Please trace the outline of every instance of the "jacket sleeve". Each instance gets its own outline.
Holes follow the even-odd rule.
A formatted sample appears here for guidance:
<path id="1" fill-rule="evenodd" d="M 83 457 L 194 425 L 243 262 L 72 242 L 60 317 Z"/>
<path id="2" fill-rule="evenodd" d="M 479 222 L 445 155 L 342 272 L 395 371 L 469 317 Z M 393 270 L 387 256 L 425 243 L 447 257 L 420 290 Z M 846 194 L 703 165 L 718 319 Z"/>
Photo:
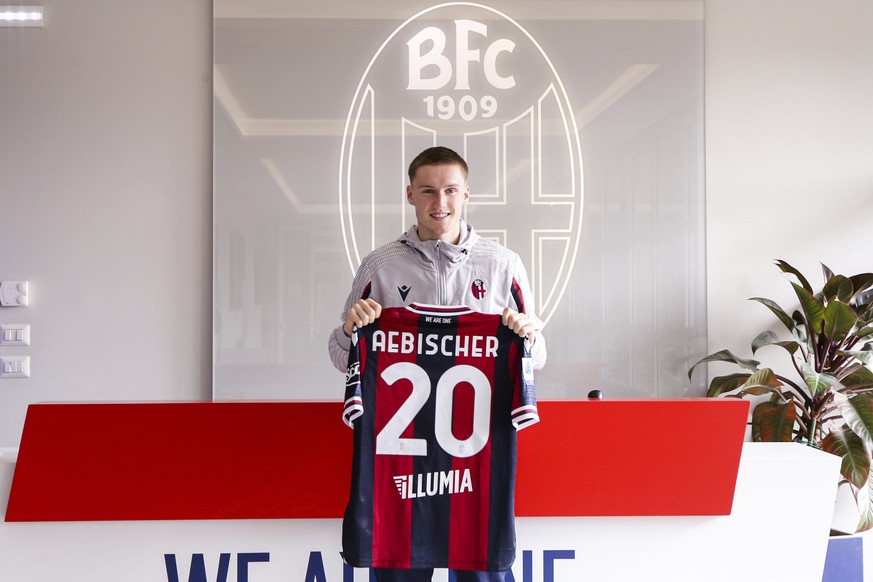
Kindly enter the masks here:
<path id="1" fill-rule="evenodd" d="M 328 343 L 328 349 L 331 361 L 336 368 L 341 372 L 345 373 L 347 369 L 348 365 L 349 352 L 351 344 L 351 339 L 344 334 L 342 326 L 338 326 L 331 332 Z"/>
<path id="2" fill-rule="evenodd" d="M 340 317 L 342 323 L 331 331 L 328 342 L 328 350 L 331 361 L 336 369 L 345 374 L 348 366 L 349 351 L 351 344 L 351 340 L 343 331 L 342 326 L 346 319 L 347 312 L 358 299 L 368 297 L 372 276 L 372 266 L 366 257 L 355 276 L 352 287 Z"/>

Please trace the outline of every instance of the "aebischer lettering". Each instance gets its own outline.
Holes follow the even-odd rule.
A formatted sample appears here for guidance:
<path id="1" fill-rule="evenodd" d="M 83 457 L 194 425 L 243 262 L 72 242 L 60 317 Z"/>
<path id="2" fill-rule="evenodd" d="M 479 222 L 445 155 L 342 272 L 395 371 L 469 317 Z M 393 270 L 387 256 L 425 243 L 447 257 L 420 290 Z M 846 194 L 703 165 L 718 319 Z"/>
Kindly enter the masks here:
<path id="1" fill-rule="evenodd" d="M 451 357 L 467 356 L 477 358 L 483 357 L 495 358 L 497 353 L 498 339 L 493 336 L 484 336 L 428 334 L 394 331 L 385 332 L 380 329 L 373 333 L 371 350 L 378 352 L 384 352 L 398 354 L 405 354 L 434 355 L 439 354 Z"/>

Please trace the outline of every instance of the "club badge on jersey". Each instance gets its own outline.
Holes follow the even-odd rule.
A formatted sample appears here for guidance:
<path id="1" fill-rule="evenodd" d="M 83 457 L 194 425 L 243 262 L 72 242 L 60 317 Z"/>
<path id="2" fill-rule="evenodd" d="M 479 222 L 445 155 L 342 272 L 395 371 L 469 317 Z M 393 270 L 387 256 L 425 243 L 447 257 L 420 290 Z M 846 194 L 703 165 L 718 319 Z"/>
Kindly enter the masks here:
<path id="1" fill-rule="evenodd" d="M 471 289 L 472 295 L 478 300 L 484 299 L 486 292 L 486 286 L 485 282 L 481 279 L 477 279 L 472 282 Z"/>
<path id="2" fill-rule="evenodd" d="M 352 489 L 343 524 L 344 558 L 355 567 L 414 568 L 441 567 L 470 570 L 504 570 L 510 567 L 515 557 L 514 494 L 517 431 L 538 421 L 531 360 L 526 356 L 525 341 L 502 324 L 500 315 L 476 313 L 466 307 L 411 306 L 384 309 L 376 322 L 354 332 L 350 355 L 343 420 L 355 429 Z"/>

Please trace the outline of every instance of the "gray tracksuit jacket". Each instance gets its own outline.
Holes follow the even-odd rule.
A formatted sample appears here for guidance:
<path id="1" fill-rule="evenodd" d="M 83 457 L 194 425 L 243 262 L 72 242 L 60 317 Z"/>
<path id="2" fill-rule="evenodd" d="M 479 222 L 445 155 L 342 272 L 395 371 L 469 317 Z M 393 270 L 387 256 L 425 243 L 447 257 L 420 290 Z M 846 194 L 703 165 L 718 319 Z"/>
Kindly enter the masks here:
<path id="1" fill-rule="evenodd" d="M 536 323 L 537 336 L 531 351 L 534 369 L 541 369 L 546 360 L 546 345 L 540 331 L 543 325 L 533 312 L 533 301 L 525 268 L 516 253 L 493 241 L 481 238 L 472 227 L 461 221 L 461 239 L 457 245 L 432 240 L 421 241 L 414 226 L 396 240 L 375 250 L 364 258 L 356 274 L 352 288 L 341 315 L 343 321 L 350 307 L 360 298 L 371 298 L 384 307 L 401 307 L 412 303 L 443 306 L 464 305 L 481 313 L 502 313 L 506 306 L 526 314 Z M 341 325 L 334 329 L 329 338 L 329 353 L 334 366 L 344 374 L 347 370 L 350 339 L 344 333 Z"/>

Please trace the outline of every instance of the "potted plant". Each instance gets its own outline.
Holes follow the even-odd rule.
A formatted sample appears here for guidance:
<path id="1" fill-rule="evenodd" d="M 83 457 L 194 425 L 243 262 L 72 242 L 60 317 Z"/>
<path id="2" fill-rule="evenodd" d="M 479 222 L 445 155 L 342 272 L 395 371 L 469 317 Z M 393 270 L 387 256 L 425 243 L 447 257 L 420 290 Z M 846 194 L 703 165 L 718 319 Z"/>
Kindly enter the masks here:
<path id="1" fill-rule="evenodd" d="M 743 371 L 712 378 L 706 395 L 710 397 L 754 397 L 752 405 L 752 439 L 757 442 L 780 442 L 795 441 L 819 448 L 842 458 L 841 474 L 853 491 L 860 515 L 857 531 L 865 531 L 873 527 L 873 472 L 870 467 L 873 448 L 873 289 L 873 272 L 850 276 L 836 275 L 822 264 L 825 283 L 819 292 L 815 292 L 805 277 L 791 265 L 781 260 L 775 263 L 790 281 L 800 305 L 790 314 L 772 300 L 758 297 L 750 298 L 770 309 L 790 335 L 790 339 L 782 339 L 772 331 L 761 332 L 751 343 L 752 354 L 765 347 L 776 346 L 786 351 L 793 373 L 781 374 L 753 359 L 740 358 L 727 350 L 718 351 L 702 359 L 689 369 L 689 380 L 696 366 L 709 362 L 726 362 L 740 367 Z"/>

